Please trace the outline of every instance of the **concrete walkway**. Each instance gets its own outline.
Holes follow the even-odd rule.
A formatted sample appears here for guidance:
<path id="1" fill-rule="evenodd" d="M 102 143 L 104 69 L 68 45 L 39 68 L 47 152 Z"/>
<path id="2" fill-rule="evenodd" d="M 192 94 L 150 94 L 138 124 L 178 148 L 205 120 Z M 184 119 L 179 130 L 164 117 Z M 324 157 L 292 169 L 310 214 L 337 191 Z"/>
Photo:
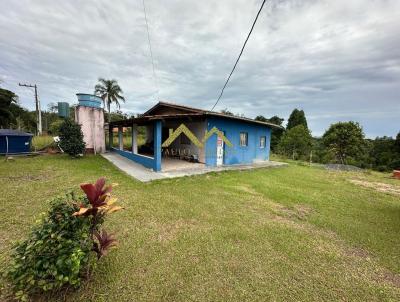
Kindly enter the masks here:
<path id="1" fill-rule="evenodd" d="M 116 153 L 110 152 L 101 155 L 115 165 L 115 166 L 129 175 L 142 182 L 146 182 L 159 179 L 171 178 L 203 174 L 213 172 L 236 170 L 246 170 L 258 168 L 268 168 L 284 166 L 288 164 L 279 162 L 267 161 L 258 162 L 246 165 L 238 165 L 214 167 L 209 167 L 205 166 L 201 167 L 195 166 L 195 168 L 189 168 L 171 171 L 166 171 L 156 172 L 130 160 Z"/>

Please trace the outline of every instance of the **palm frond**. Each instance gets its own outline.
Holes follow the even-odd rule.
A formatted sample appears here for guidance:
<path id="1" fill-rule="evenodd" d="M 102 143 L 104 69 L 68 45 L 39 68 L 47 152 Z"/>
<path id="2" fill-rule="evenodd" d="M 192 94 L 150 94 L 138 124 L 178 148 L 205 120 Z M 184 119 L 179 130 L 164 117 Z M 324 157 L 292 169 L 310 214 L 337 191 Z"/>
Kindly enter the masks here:
<path id="1" fill-rule="evenodd" d="M 115 103 L 119 110 L 120 108 L 120 103 L 119 101 L 125 102 L 125 98 L 122 96 L 123 92 L 117 81 L 118 80 L 113 79 L 109 80 L 103 78 L 99 78 L 98 80 L 98 84 L 95 85 L 95 94 L 100 96 L 103 100 L 104 107 L 107 107 L 109 114 L 110 112 L 110 107 L 112 103 Z M 110 113 L 109 115 L 109 122 L 110 120 Z"/>

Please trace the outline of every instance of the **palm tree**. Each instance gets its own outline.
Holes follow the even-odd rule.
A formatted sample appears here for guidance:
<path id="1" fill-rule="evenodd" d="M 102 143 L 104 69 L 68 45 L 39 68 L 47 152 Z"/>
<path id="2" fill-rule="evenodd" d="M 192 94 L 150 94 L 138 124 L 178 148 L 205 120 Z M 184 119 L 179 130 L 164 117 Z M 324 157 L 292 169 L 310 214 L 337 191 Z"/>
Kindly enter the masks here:
<path id="1" fill-rule="evenodd" d="M 108 122 L 109 124 L 111 120 L 110 107 L 113 102 L 117 105 L 118 109 L 120 109 L 120 105 L 119 100 L 125 102 L 125 98 L 121 95 L 123 92 L 121 88 L 115 79 L 107 80 L 103 78 L 98 79 L 99 83 L 95 86 L 95 94 L 100 96 L 103 100 L 104 106 L 105 108 L 107 105 L 108 115 Z"/>

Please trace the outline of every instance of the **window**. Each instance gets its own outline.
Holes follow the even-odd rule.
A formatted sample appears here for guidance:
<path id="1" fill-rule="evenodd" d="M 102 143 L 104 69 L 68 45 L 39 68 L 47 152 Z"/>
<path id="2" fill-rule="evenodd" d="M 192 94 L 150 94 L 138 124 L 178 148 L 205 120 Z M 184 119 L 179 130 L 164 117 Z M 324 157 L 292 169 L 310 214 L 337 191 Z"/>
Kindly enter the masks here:
<path id="1" fill-rule="evenodd" d="M 265 148 L 266 146 L 266 136 L 261 136 L 260 139 L 260 148 Z"/>
<path id="2" fill-rule="evenodd" d="M 181 133 L 180 136 L 180 144 L 183 145 L 190 145 L 191 143 L 190 139 L 183 133 Z"/>
<path id="3" fill-rule="evenodd" d="M 240 146 L 248 146 L 248 133 L 246 132 L 240 132 Z"/>

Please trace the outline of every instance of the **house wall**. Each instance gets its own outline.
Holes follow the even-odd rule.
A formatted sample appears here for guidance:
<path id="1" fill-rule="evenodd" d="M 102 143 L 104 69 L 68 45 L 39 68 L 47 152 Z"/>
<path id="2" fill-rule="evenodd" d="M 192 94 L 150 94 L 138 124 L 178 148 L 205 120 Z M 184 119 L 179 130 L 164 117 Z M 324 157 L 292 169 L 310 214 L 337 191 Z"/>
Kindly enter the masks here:
<path id="1" fill-rule="evenodd" d="M 132 152 L 118 149 L 116 148 L 112 148 L 112 150 L 125 157 L 146 167 L 152 169 L 154 169 L 155 164 L 154 163 L 154 157 L 145 156 L 145 155 L 136 154 Z"/>
<path id="2" fill-rule="evenodd" d="M 226 137 L 234 146 L 230 147 L 225 144 L 224 149 L 224 165 L 241 164 L 249 164 L 258 161 L 262 161 L 269 160 L 270 148 L 271 130 L 268 126 L 249 123 L 243 121 L 233 120 L 217 117 L 209 117 L 206 121 L 208 131 L 215 127 L 224 132 Z M 217 135 L 214 134 L 207 140 L 205 148 L 206 158 L 206 165 L 211 166 L 216 166 Z M 248 146 L 244 147 L 240 146 L 240 132 L 248 132 Z M 266 144 L 265 148 L 260 148 L 260 136 L 266 136 Z"/>
<path id="3" fill-rule="evenodd" d="M 190 144 L 181 144 L 180 136 L 185 134 L 181 134 L 169 147 L 170 148 L 183 151 L 184 150 L 192 154 L 198 155 L 199 162 L 205 163 L 205 148 L 198 148 L 194 143 L 190 142 Z M 170 128 L 177 129 L 182 123 L 187 126 L 192 133 L 201 141 L 205 134 L 206 128 L 206 121 L 190 122 L 185 122 L 179 121 L 181 122 L 175 122 L 165 125 L 166 128 Z"/>

